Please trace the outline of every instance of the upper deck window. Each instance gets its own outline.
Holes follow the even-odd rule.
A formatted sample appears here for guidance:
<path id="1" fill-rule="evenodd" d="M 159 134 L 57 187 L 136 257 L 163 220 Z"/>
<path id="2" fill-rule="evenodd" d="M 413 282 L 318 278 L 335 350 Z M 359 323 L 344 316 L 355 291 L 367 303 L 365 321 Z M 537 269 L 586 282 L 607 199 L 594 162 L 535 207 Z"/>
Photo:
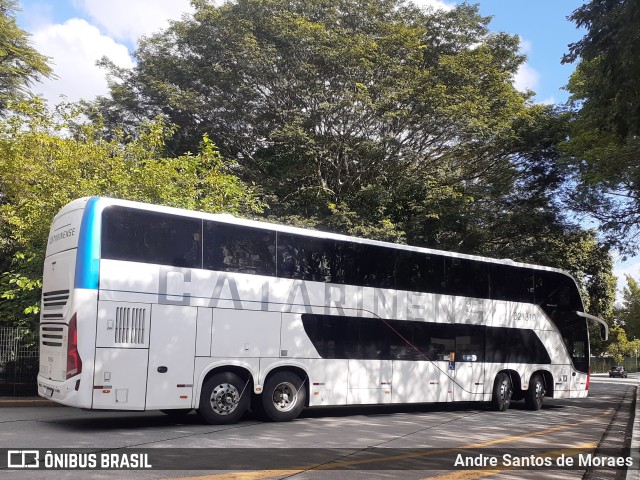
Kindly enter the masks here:
<path id="1" fill-rule="evenodd" d="M 202 220 L 163 213 L 116 206 L 112 206 L 105 209 L 102 215 L 101 258 L 191 268 L 202 268 Z"/>
<path id="2" fill-rule="evenodd" d="M 276 261 L 275 257 L 276 241 L 276 233 L 272 231 L 228 224 L 205 221 L 204 226 L 204 269 L 219 271 L 271 276 L 276 276 Z"/>

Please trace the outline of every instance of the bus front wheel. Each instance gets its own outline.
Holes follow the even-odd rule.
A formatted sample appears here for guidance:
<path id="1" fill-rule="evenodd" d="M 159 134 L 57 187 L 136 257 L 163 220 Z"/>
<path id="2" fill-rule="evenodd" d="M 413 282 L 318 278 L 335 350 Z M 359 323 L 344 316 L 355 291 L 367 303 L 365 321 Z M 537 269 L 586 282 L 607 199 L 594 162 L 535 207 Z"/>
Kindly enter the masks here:
<path id="1" fill-rule="evenodd" d="M 525 391 L 525 403 L 528 409 L 535 411 L 540 410 L 542 406 L 545 393 L 545 389 L 543 379 L 540 374 L 534 374 L 531 379 L 529 384 L 529 388 Z"/>
<path id="2" fill-rule="evenodd" d="M 499 411 L 504 412 L 509 408 L 513 391 L 512 383 L 507 373 L 501 372 L 496 377 L 494 384 L 491 404 L 493 409 Z"/>
<path id="3" fill-rule="evenodd" d="M 249 404 L 250 392 L 245 391 L 245 382 L 236 374 L 229 372 L 222 372 L 214 375 L 205 381 L 202 388 L 199 407 L 199 413 L 206 422 L 210 424 L 228 424 L 238 422 L 247 409 Z"/>
<path id="4" fill-rule="evenodd" d="M 306 391 L 303 384 L 303 380 L 297 375 L 291 372 L 282 371 L 275 374 L 266 380 L 262 397 L 262 410 L 267 419 L 274 421 L 291 421 L 298 417 L 305 405 L 306 399 Z"/>

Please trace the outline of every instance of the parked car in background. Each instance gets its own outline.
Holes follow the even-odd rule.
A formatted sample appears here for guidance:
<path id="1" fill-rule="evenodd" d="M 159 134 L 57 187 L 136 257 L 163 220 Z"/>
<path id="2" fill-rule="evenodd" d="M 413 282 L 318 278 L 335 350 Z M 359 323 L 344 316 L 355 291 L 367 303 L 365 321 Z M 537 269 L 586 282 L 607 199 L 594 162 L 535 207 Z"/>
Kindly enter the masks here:
<path id="1" fill-rule="evenodd" d="M 627 378 L 628 375 L 627 372 L 623 366 L 614 366 L 610 369 L 609 374 L 609 378 L 616 377 Z"/>

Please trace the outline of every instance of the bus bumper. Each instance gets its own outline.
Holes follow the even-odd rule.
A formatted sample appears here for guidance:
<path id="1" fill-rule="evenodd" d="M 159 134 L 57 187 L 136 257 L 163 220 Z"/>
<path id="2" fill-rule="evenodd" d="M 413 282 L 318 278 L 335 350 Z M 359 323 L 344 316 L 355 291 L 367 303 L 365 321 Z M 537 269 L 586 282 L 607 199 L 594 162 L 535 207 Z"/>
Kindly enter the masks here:
<path id="1" fill-rule="evenodd" d="M 59 382 L 47 379 L 40 375 L 37 376 L 38 396 L 66 405 L 81 408 L 91 408 L 92 399 L 90 395 L 85 395 L 81 388 L 82 382 L 82 374 L 63 382 Z"/>

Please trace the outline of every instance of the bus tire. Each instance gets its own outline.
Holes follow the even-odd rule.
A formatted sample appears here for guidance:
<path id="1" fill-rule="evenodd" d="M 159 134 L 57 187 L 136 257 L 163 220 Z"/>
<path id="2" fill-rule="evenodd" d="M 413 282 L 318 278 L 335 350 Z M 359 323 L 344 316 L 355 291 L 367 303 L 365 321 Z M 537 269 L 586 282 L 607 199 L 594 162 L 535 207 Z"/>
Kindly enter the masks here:
<path id="1" fill-rule="evenodd" d="M 512 383 L 507 373 L 501 372 L 496 377 L 493 388 L 491 405 L 494 410 L 504 412 L 509 408 L 513 391 Z"/>
<path id="2" fill-rule="evenodd" d="M 202 388 L 198 412 L 205 421 L 210 424 L 228 424 L 237 422 L 241 418 L 248 408 L 250 393 L 246 388 L 245 382 L 236 374 L 229 372 L 222 372 L 214 375 L 205 381 Z"/>
<path id="3" fill-rule="evenodd" d="M 298 417 L 305 405 L 306 401 L 306 391 L 301 378 L 293 372 L 281 371 L 269 377 L 265 383 L 262 395 L 262 412 L 266 419 L 280 422 L 291 421 Z"/>
<path id="4" fill-rule="evenodd" d="M 542 406 L 545 393 L 546 393 L 543 379 L 541 375 L 536 373 L 532 375 L 528 388 L 525 393 L 525 404 L 528 409 L 534 411 L 540 410 Z"/>

